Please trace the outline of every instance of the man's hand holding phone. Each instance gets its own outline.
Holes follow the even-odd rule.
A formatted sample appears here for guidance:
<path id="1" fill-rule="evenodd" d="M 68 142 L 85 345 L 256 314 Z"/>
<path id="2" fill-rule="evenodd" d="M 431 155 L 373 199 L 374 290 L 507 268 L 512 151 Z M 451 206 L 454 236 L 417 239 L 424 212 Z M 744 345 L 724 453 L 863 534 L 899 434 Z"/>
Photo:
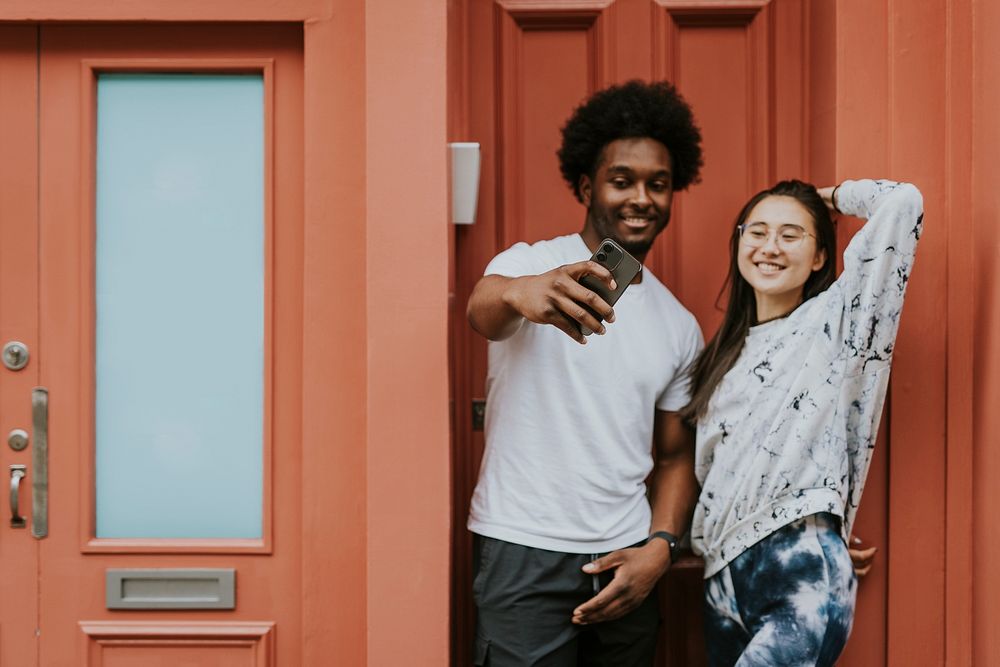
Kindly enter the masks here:
<path id="1" fill-rule="evenodd" d="M 601 321 L 613 322 L 615 316 L 612 308 L 627 287 L 640 273 L 642 265 L 612 239 L 604 239 L 590 259 L 561 266 L 544 273 L 513 278 L 494 274 L 484 276 L 473 289 L 467 308 L 468 321 L 476 331 L 491 341 L 503 340 L 514 334 L 525 318 L 532 323 L 553 325 L 581 344 L 586 344 L 586 336 L 592 333 L 605 334 L 605 328 Z"/>
<path id="2" fill-rule="evenodd" d="M 530 322 L 553 325 L 581 344 L 587 343 L 581 327 L 600 334 L 605 333 L 605 327 L 595 314 L 609 323 L 615 321 L 612 307 L 597 294 L 578 282 L 583 276 L 591 276 L 607 286 L 610 291 L 615 291 L 617 285 L 610 271 L 596 262 L 588 260 L 562 266 L 542 274 L 517 278 L 510 281 L 503 293 L 503 302 Z"/>

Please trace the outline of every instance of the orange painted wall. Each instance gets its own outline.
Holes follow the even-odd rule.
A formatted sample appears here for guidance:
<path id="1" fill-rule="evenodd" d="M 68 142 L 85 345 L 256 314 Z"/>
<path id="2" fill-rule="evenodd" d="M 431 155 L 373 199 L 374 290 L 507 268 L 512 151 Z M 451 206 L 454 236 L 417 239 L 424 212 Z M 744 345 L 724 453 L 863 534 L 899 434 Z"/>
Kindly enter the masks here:
<path id="1" fill-rule="evenodd" d="M 996 39 L 1000 26 L 1000 6 L 990 0 L 977 0 L 971 3 L 974 20 L 974 63 L 972 137 L 972 182 L 971 221 L 962 227 L 974 240 L 973 256 L 975 307 L 975 326 L 972 346 L 975 354 L 974 387 L 974 460 L 975 464 L 974 519 L 975 550 L 973 576 L 975 665 L 1000 664 L 1000 639 L 996 631 L 1000 615 L 1000 533 L 995 511 L 1000 504 L 1000 447 L 997 442 L 1000 431 L 1000 277 L 1000 170 L 996 164 L 1000 151 L 1000 42 Z"/>
<path id="2" fill-rule="evenodd" d="M 306 344 L 305 415 L 307 499 L 306 534 L 311 536 L 305 567 L 304 649 L 308 665 L 446 664 L 448 660 L 450 475 L 447 388 L 447 302 L 448 234 L 445 135 L 445 3 L 431 0 L 398 4 L 336 0 L 318 18 L 306 20 Z"/>
<path id="3" fill-rule="evenodd" d="M 835 3 L 836 61 L 836 177 L 884 175 L 918 184 L 924 195 L 926 225 L 897 344 L 887 421 L 890 435 L 888 537 L 880 555 L 888 573 L 887 648 L 886 665 L 969 664 L 971 643 L 971 535 L 969 524 L 971 478 L 970 405 L 972 398 L 968 341 L 972 330 L 971 288 L 968 238 L 970 92 L 973 70 L 969 49 L 973 39 L 968 2 L 941 0 L 934 2 L 857 2 L 850 0 Z"/>
<path id="4" fill-rule="evenodd" d="M 897 344 L 887 421 L 890 435 L 888 537 L 880 555 L 888 573 L 887 652 L 884 664 L 993 664 L 1000 659 L 1000 644 L 991 635 L 1000 615 L 998 600 L 1000 542 L 993 537 L 991 505 L 1000 499 L 995 489 L 1000 459 L 989 445 L 1000 429 L 996 413 L 1000 366 L 995 335 L 1000 321 L 996 293 L 998 260 L 996 154 L 1000 144 L 1000 119 L 997 115 L 998 54 L 994 35 L 1000 19 L 995 3 L 960 0 L 866 2 L 843 0 L 811 5 L 829 21 L 837 47 L 826 56 L 836 60 L 833 125 L 836 177 L 885 175 L 918 184 L 924 195 L 926 225 Z"/>
<path id="5" fill-rule="evenodd" d="M 947 665 L 968 665 L 974 662 L 974 627 L 973 590 L 976 574 L 973 569 L 974 457 L 973 422 L 975 350 L 970 343 L 975 325 L 975 277 L 973 255 L 976 239 L 969 233 L 973 212 L 973 115 L 973 95 L 976 61 L 973 45 L 982 39 L 973 32 L 973 2 L 949 2 L 945 19 L 946 64 L 945 133 L 945 199 L 947 211 L 946 232 L 948 236 L 947 309 L 947 417 L 945 562 L 945 656 Z M 979 659 L 976 664 L 990 664 Z"/>
<path id="6" fill-rule="evenodd" d="M 366 211 L 365 106 L 356 102 L 365 96 L 365 63 L 355 55 L 365 49 L 364 6 L 350 0 L 330 4 L 338 19 L 307 22 L 304 29 L 305 69 L 305 195 L 304 330 L 303 408 L 303 496 L 315 501 L 303 504 L 303 534 L 312 536 L 312 543 L 304 545 L 303 580 L 303 654 L 306 665 L 322 664 L 334 655 L 346 664 L 365 665 L 367 623 L 365 602 L 367 569 L 365 456 L 366 426 L 366 309 L 365 252 L 348 253 L 333 262 L 331 252 L 342 238 L 350 238 L 357 249 L 365 248 L 365 217 Z M 329 386 L 329 378 L 353 379 L 354 386 L 347 382 Z M 331 156 L 351 155 L 350 166 Z M 334 601 L 353 602 L 342 607 Z"/>
<path id="7" fill-rule="evenodd" d="M 366 4 L 367 216 L 368 428 L 367 449 L 368 618 L 369 622 L 367 665 L 445 665 L 448 647 L 450 508 L 450 444 L 447 367 L 449 212 L 447 174 L 446 5 L 442 1 L 388 2 L 374 0 Z M 352 237 L 344 235 L 329 257 L 338 256 Z"/>
<path id="8" fill-rule="evenodd" d="M 448 662 L 450 472 L 447 388 L 447 305 L 448 235 L 446 164 L 446 18 L 444 2 L 366 3 L 345 1 L 332 2 L 327 17 L 306 23 L 307 153 L 306 180 L 307 223 L 305 280 L 307 297 L 306 392 L 312 459 L 304 464 L 316 487 L 305 494 L 321 500 L 314 506 L 307 533 L 316 539 L 308 571 L 305 650 L 308 664 L 411 664 L 442 665 Z M 320 623 L 335 607 L 334 624 Z"/>

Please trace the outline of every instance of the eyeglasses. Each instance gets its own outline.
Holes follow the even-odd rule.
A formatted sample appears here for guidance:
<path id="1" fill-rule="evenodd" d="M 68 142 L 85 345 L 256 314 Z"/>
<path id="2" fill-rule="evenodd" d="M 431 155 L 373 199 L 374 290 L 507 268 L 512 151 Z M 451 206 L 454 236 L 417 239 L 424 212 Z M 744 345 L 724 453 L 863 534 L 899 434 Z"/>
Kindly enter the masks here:
<path id="1" fill-rule="evenodd" d="M 807 236 L 817 237 L 796 225 L 784 225 L 773 231 L 776 236 L 775 243 L 781 250 L 788 251 L 794 250 L 800 247 Z M 744 223 L 738 226 L 742 242 L 751 247 L 756 248 L 763 247 L 771 237 L 773 230 L 766 223 L 758 222 L 754 223 Z"/>

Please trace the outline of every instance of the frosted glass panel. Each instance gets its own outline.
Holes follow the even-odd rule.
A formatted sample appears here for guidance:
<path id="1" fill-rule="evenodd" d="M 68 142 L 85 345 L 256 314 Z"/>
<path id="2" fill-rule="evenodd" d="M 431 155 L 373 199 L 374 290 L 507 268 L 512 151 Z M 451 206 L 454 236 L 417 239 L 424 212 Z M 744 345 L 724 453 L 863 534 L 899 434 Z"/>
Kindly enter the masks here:
<path id="1" fill-rule="evenodd" d="M 258 538 L 262 536 L 264 348 L 264 133 L 262 77 L 249 75 L 105 74 L 98 78 L 97 110 L 96 245 L 96 499 L 97 537 L 206 538 Z"/>

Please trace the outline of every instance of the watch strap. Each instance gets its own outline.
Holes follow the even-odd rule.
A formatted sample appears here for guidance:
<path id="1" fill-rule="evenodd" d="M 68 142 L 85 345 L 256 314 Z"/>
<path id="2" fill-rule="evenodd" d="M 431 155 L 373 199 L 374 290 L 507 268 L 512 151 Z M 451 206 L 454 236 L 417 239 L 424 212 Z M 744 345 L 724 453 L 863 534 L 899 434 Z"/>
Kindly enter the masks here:
<path id="1" fill-rule="evenodd" d="M 654 539 L 662 539 L 667 542 L 669 548 L 671 563 L 675 562 L 678 554 L 680 539 L 676 536 L 669 532 L 661 530 L 653 532 L 646 540 L 646 544 L 647 544 Z"/>

